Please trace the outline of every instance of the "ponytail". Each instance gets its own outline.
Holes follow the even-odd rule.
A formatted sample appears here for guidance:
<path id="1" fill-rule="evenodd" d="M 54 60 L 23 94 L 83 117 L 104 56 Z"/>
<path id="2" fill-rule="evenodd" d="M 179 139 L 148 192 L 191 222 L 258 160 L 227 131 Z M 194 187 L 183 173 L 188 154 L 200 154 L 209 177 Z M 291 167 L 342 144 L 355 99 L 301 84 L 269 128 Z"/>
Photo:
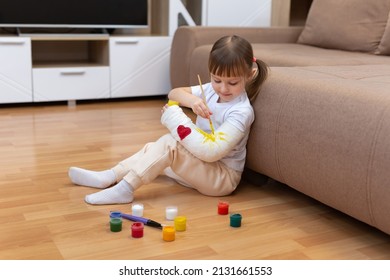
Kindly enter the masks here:
<path id="1" fill-rule="evenodd" d="M 249 99 L 251 103 L 253 103 L 257 97 L 260 91 L 261 87 L 266 79 L 267 79 L 269 71 L 269 68 L 267 64 L 261 60 L 257 59 L 254 59 L 254 63 L 255 63 L 257 67 L 256 72 L 251 82 L 248 83 L 246 87 L 246 91 Z"/>

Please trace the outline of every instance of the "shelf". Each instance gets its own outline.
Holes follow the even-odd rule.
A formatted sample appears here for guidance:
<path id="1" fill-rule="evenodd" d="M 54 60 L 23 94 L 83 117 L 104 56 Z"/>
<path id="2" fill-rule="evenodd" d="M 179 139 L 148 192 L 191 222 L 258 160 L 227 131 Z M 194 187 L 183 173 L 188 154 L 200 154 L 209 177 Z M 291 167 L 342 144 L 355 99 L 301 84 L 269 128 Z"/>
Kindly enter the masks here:
<path id="1" fill-rule="evenodd" d="M 57 65 L 61 65 L 58 67 L 75 67 L 75 65 L 84 67 L 89 66 L 109 66 L 109 58 L 108 50 L 109 40 L 87 40 L 79 38 L 78 40 L 56 40 L 52 38 L 49 40 L 37 40 L 31 41 L 32 49 L 32 64 L 33 68 L 38 67 L 42 68 L 45 67 L 54 67 Z"/>

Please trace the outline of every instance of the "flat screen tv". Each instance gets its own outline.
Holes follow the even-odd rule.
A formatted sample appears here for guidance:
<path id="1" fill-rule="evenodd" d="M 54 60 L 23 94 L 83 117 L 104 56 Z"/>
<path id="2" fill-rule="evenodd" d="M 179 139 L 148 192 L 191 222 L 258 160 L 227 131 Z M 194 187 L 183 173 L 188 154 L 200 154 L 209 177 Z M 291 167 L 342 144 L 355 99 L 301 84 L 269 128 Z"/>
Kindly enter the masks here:
<path id="1" fill-rule="evenodd" d="M 105 28 L 111 29 L 120 28 L 137 28 L 148 27 L 148 0 L 36 0 L 0 0 L 0 27 L 31 28 Z"/>

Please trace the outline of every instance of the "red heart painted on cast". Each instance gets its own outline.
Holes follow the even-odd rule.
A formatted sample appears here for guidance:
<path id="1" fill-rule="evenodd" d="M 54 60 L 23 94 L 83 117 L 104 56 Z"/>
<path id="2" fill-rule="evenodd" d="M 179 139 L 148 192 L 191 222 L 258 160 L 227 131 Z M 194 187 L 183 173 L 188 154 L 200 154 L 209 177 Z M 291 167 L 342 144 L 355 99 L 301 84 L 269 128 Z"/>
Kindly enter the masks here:
<path id="1" fill-rule="evenodd" d="M 177 132 L 181 140 L 182 140 L 186 137 L 191 133 L 191 129 L 188 127 L 182 126 L 184 125 L 179 125 L 177 128 Z"/>

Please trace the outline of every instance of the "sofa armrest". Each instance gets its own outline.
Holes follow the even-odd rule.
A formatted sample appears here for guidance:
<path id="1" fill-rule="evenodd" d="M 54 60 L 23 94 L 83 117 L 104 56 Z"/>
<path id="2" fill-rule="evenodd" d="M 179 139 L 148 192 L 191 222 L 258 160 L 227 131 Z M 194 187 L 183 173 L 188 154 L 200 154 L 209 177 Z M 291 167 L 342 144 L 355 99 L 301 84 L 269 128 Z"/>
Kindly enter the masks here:
<path id="1" fill-rule="evenodd" d="M 189 78 L 190 60 L 193 50 L 199 46 L 209 44 L 213 44 L 216 40 L 225 35 L 235 34 L 245 38 L 252 43 L 295 43 L 303 29 L 303 27 L 237 27 L 233 28 L 229 27 L 215 27 L 193 26 L 182 26 L 176 30 L 172 41 L 170 63 L 170 70 L 171 84 L 173 88 L 181 86 L 189 86 L 190 82 Z"/>

